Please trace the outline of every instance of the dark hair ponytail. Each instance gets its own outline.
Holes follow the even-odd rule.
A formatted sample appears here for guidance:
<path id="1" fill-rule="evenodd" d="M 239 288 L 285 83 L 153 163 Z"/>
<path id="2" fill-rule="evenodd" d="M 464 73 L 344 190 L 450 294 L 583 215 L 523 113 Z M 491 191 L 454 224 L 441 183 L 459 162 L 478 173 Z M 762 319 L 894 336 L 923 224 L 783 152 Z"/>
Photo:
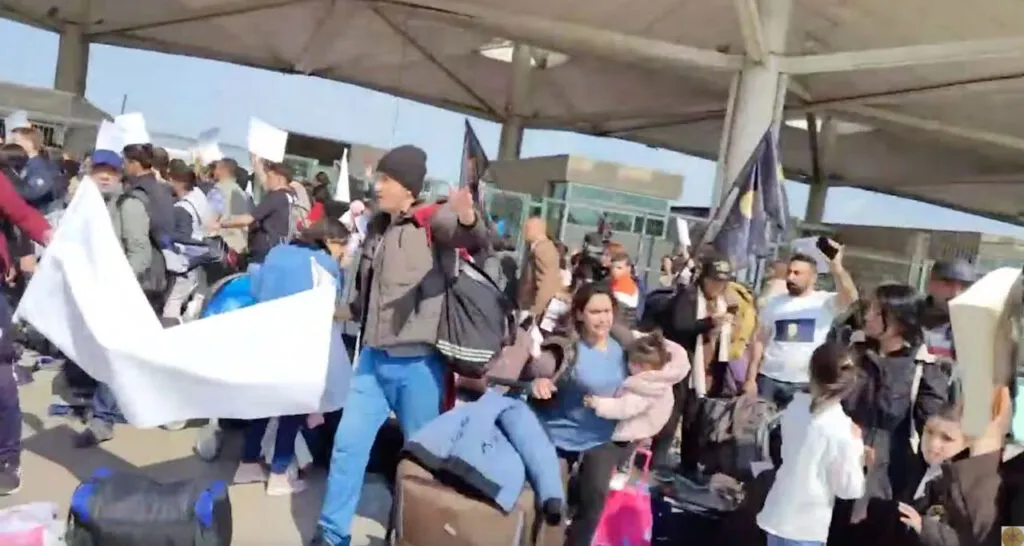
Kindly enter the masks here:
<path id="1" fill-rule="evenodd" d="M 843 399 L 853 389 L 856 384 L 858 373 L 853 356 L 843 345 L 830 341 L 816 348 L 812 354 L 809 367 L 811 383 L 815 390 L 811 405 L 812 413 L 818 411 L 826 403 Z"/>

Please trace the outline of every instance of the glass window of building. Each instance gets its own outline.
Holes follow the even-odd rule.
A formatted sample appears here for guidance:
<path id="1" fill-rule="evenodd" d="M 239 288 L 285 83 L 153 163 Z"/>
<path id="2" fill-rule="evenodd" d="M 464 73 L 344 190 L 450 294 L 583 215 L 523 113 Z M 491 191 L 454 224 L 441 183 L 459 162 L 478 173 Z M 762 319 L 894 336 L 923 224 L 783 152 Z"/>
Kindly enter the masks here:
<path id="1" fill-rule="evenodd" d="M 583 184 L 573 183 L 569 193 L 573 202 L 585 202 L 602 206 L 610 205 L 662 213 L 667 213 L 670 206 L 667 200 L 659 198 L 604 188 L 600 188 Z"/>
<path id="2" fill-rule="evenodd" d="M 568 184 L 565 182 L 552 182 L 550 195 L 554 199 L 565 201 L 566 199 Z"/>

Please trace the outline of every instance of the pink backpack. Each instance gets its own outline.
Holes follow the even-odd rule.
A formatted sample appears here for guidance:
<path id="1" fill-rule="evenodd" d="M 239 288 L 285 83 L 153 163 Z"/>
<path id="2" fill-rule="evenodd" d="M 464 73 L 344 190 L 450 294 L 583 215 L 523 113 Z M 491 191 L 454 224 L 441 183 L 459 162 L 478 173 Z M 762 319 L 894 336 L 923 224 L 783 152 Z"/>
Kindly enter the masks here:
<path id="1" fill-rule="evenodd" d="M 633 465 L 631 461 L 628 474 L 614 473 L 612 477 L 612 485 L 605 504 L 598 527 L 591 544 L 593 546 L 651 546 L 653 519 L 649 487 L 651 452 L 645 449 L 639 449 L 636 453 L 645 456 L 642 479 L 638 480 L 631 480 Z"/>

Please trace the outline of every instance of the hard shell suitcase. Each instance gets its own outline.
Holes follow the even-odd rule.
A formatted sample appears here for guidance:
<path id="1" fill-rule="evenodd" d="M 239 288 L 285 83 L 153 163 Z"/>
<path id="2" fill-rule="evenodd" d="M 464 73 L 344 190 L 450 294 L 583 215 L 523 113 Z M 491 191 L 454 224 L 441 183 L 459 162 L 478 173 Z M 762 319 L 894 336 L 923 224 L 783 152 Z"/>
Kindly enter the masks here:
<path id="1" fill-rule="evenodd" d="M 490 503 L 470 497 L 438 480 L 427 470 L 412 460 L 403 459 L 398 466 L 391 545 L 399 546 L 561 546 L 564 535 L 564 527 L 546 525 L 537 510 L 533 493 L 528 487 L 524 488 L 513 511 L 507 515 Z"/>

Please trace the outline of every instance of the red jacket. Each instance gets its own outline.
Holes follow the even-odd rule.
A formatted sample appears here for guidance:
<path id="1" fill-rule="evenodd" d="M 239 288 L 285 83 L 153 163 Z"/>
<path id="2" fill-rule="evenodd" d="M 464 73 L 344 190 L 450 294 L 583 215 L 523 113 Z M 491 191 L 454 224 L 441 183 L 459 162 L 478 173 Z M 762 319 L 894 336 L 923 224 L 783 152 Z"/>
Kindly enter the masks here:
<path id="1" fill-rule="evenodd" d="M 31 239 L 41 244 L 45 244 L 47 235 L 50 230 L 50 225 L 42 214 L 25 202 L 19 195 L 10 179 L 0 171 L 0 217 L 19 228 Z M 0 235 L 0 271 L 6 272 L 13 265 L 9 250 L 7 241 L 5 236 Z"/>

